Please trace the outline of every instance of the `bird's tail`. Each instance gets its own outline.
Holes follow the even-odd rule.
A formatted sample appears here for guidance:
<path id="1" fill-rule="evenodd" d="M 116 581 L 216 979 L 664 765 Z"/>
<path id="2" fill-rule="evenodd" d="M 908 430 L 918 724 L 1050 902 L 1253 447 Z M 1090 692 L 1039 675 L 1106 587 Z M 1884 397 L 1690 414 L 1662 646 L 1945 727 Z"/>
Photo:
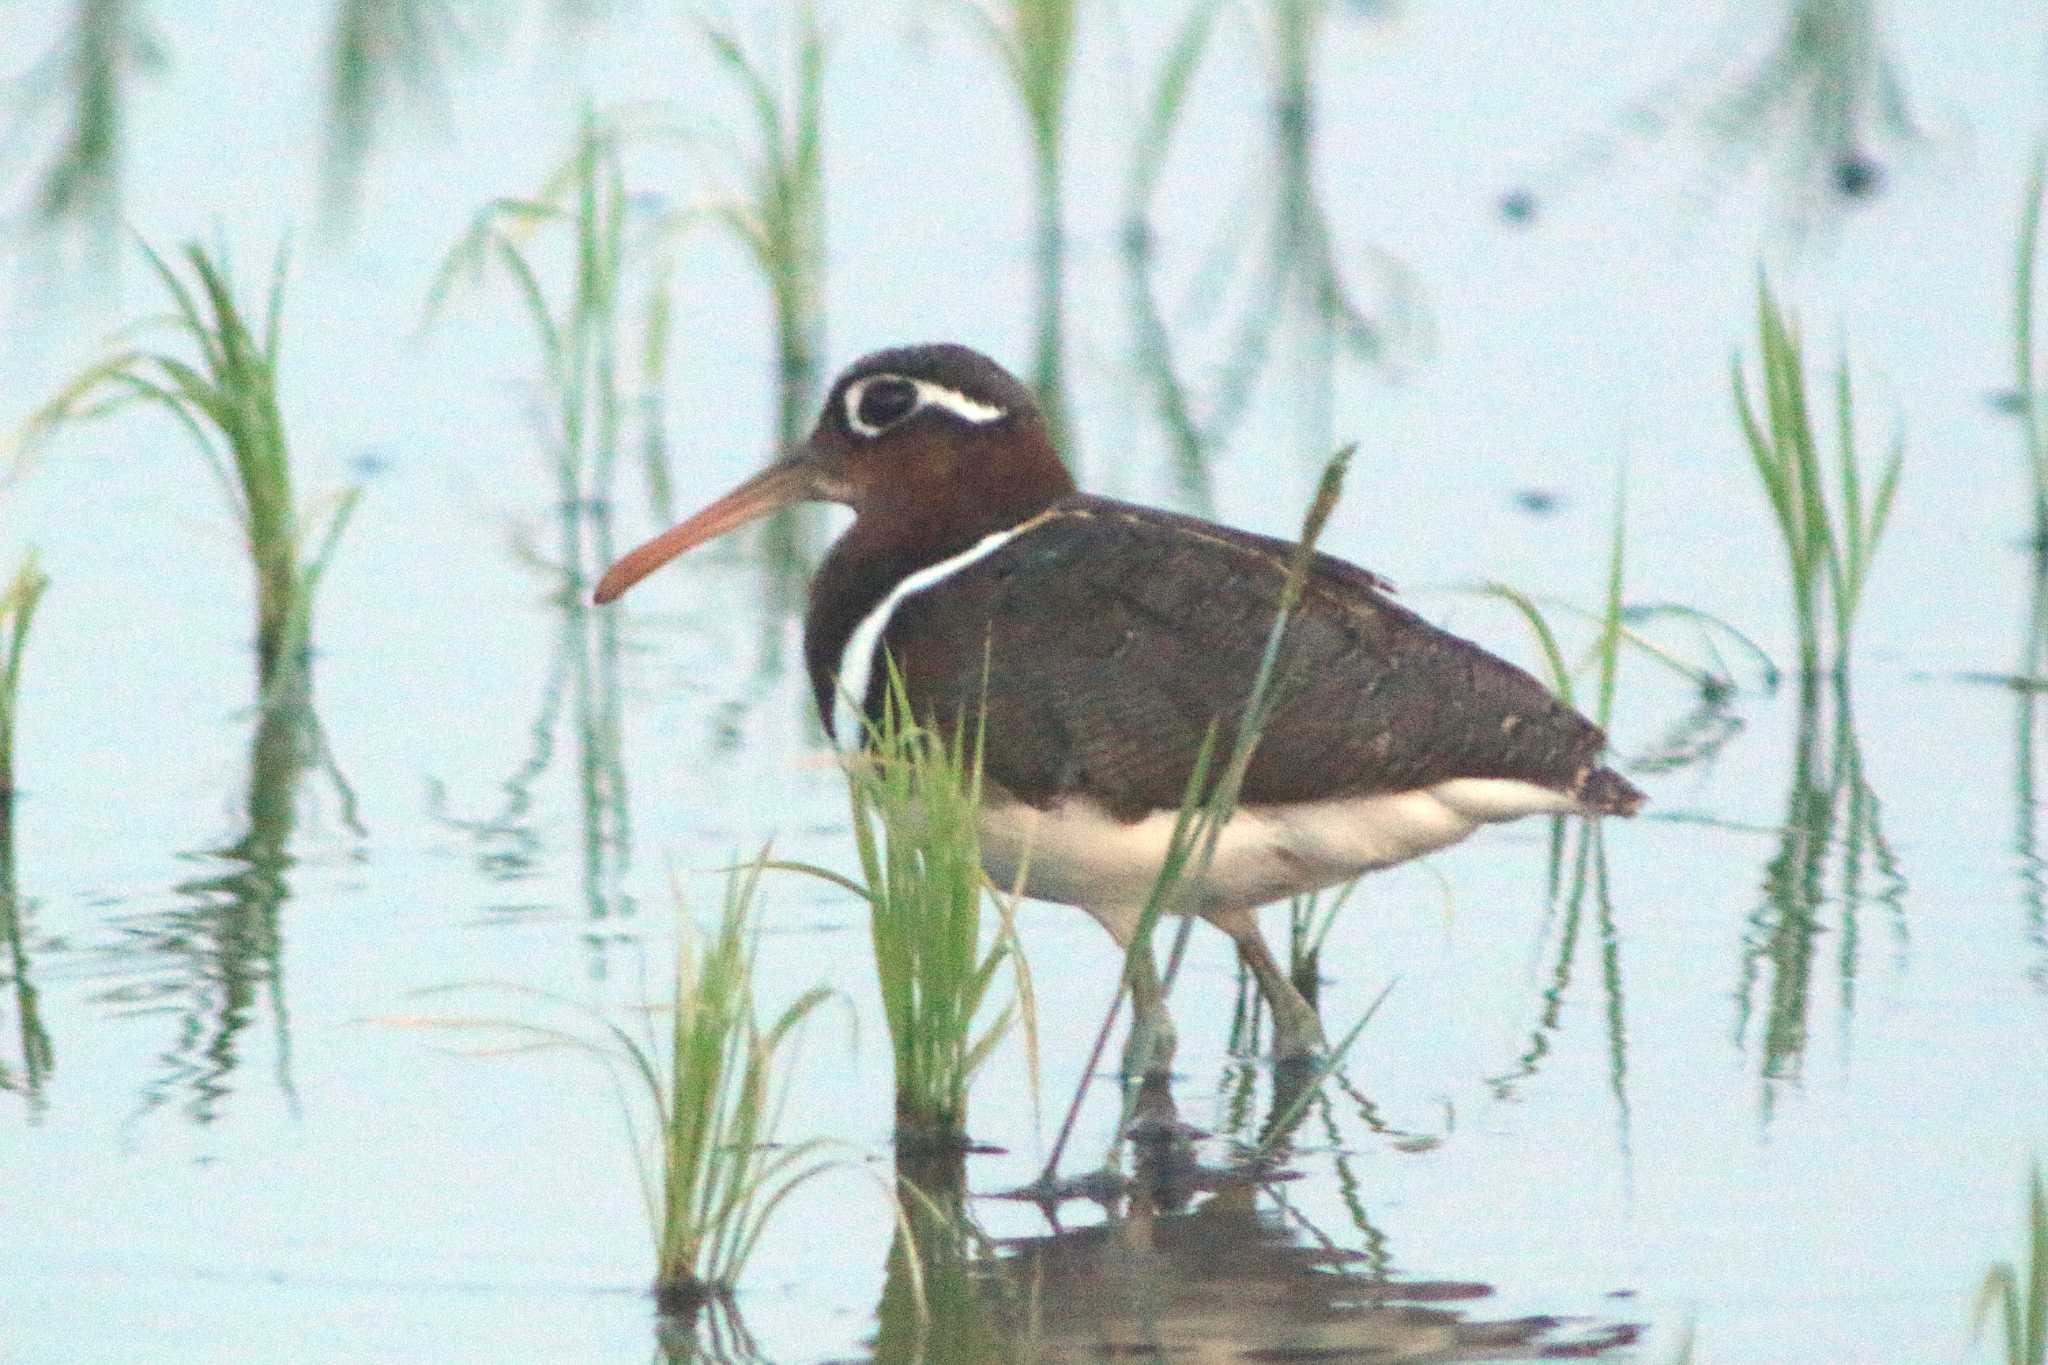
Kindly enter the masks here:
<path id="1" fill-rule="evenodd" d="M 1604 766 L 1589 768 L 1582 776 L 1573 795 L 1586 812 L 1598 814 L 1611 814 L 1627 817 L 1634 816 L 1646 799 L 1644 794 L 1613 769 Z"/>

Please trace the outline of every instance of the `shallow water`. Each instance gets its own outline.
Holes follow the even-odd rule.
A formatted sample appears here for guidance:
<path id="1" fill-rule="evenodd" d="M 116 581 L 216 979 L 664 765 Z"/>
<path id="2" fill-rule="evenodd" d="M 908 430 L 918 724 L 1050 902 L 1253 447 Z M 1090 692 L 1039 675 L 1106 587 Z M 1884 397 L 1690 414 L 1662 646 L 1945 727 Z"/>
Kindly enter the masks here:
<path id="1" fill-rule="evenodd" d="M 1627 466 L 1629 600 L 1697 606 L 1792 657 L 1784 576 L 1730 411 L 1728 356 L 1753 344 L 1757 260 L 1802 309 L 1817 364 L 1846 343 L 1870 446 L 1905 428 L 1907 472 L 1858 635 L 1851 692 L 1764 687 L 1746 659 L 1712 759 L 1642 776 L 1651 812 L 1603 830 L 1604 875 L 1569 842 L 1555 893 L 1549 827 L 1526 822 L 1368 882 L 1323 951 L 1325 1021 L 1339 1033 L 1395 983 L 1272 1186 L 1153 1192 L 1123 1210 L 970 1201 L 1001 1257 L 963 1251 L 954 1342 L 1030 1342 L 1042 1360 L 1161 1348 L 1180 1358 L 1526 1358 L 1570 1349 L 1669 1360 L 1690 1323 L 1701 1361 L 1954 1359 L 1985 1267 L 2017 1252 L 2024 1163 L 2048 1147 L 2048 928 L 2034 806 L 2032 695 L 1970 677 L 2023 671 L 2034 607 L 2021 431 L 1986 398 L 2010 386 L 2011 253 L 2040 95 L 2040 34 L 1987 6 L 1887 8 L 1881 35 L 1921 129 L 1910 143 L 1867 127 L 1879 192 L 1848 201 L 1805 165 L 1815 142 L 1788 106 L 1733 134 L 1700 112 L 1770 60 L 1773 26 L 1607 2 L 1560 14 L 1465 4 L 1336 8 L 1318 74 L 1320 184 L 1340 263 L 1380 318 L 1408 309 L 1383 365 L 1326 359 L 1313 319 L 1283 315 L 1247 418 L 1205 468 L 1215 516 L 1288 532 L 1334 439 L 1361 449 L 1325 546 L 1385 573 L 1428 615 L 1528 663 L 1535 652 L 1510 612 L 1458 589 L 1489 579 L 1590 606 L 1601 596 L 1616 472 Z M 701 912 L 717 904 L 717 867 L 773 838 L 780 855 L 851 867 L 844 801 L 795 667 L 797 624 L 763 610 L 763 568 L 737 552 L 694 555 L 637 591 L 614 621 L 566 612 L 522 551 L 555 541 L 531 339 L 503 283 L 460 295 L 437 328 L 413 338 L 436 260 L 486 198 L 535 185 L 569 146 L 578 99 L 678 98 L 729 127 L 743 118 L 686 24 L 632 10 L 572 37 L 532 16 L 450 80 L 446 116 L 392 115 L 348 242 L 316 241 L 321 14 L 222 1 L 155 16 L 172 64 L 133 86 L 124 212 L 153 243 L 219 232 L 252 283 L 284 227 L 303 229 L 286 319 L 286 399 L 305 493 L 361 479 L 366 497 L 320 597 L 311 709 L 258 723 L 241 553 L 215 493 L 169 424 L 138 415 L 75 431 L 0 494 L 7 557 L 33 543 L 52 578 L 24 667 L 13 855 L 18 930 L 0 992 L 0 1359 L 641 1358 L 656 1348 L 646 1237 L 613 1091 L 589 1061 L 560 1051 L 497 1056 L 419 1021 L 525 1009 L 477 982 L 545 990 L 628 1019 L 664 991 L 675 934 L 671 874 Z M 1033 337 L 1026 146 L 988 58 L 934 7 L 838 23 L 828 91 L 828 367 L 881 344 L 950 336 L 1024 367 Z M 860 1027 L 813 1029 L 789 1131 L 844 1137 L 861 1159 L 791 1200 L 717 1340 L 777 1361 L 907 1358 L 887 1207 L 889 1072 L 861 912 L 847 896 L 793 877 L 769 883 L 762 968 L 771 1005 L 823 980 L 847 994 Z M 1118 233 L 1130 134 L 1170 28 L 1155 16 L 1092 7 L 1070 116 L 1067 362 L 1079 469 L 1095 490 L 1188 506 L 1192 493 L 1143 375 Z M 1199 396 L 1259 280 L 1272 187 L 1256 35 L 1230 15 L 1201 74 L 1153 220 L 1160 299 Z M 723 490 L 760 460 L 774 417 L 764 292 L 734 249 L 707 236 L 684 252 L 666 422 L 682 505 Z M 1027 906 L 1022 928 L 1047 1011 L 1039 1105 L 1015 1039 L 977 1085 L 968 1186 L 986 1195 L 1035 1176 L 1115 978 L 1108 940 L 1070 910 Z M 157 304 L 144 272 L 56 274 L 25 248 L 7 281 L 0 421 L 28 412 L 116 325 Z M 1229 1050 L 1236 974 L 1221 937 L 1198 931 L 1178 993 L 1180 1109 L 1214 1163 L 1264 1115 L 1267 1076 Z M 1626 658 L 1613 734 L 1624 759 L 1656 754 L 1695 711 L 1692 690 L 1638 655 Z M 1068 1169 L 1107 1152 L 1116 1101 L 1095 1088 Z M 1250 254 L 1216 308 L 1185 305 L 1237 238 Z M 6 72 L 42 48 L 44 17 L 0 18 Z M 619 541 L 656 525 L 624 461 Z M 1782 831 L 1825 810 L 1837 837 L 1807 848 Z M 690 193 L 657 161 L 635 186 Z"/>

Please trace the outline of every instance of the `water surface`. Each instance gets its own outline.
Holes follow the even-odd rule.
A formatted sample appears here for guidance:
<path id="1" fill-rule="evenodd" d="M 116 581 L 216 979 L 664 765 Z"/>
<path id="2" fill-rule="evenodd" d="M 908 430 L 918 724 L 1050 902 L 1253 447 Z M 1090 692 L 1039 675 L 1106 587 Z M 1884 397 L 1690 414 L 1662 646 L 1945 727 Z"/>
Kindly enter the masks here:
<path id="1" fill-rule="evenodd" d="M 2011 253 L 2040 96 L 2040 33 L 1991 7 L 1885 7 L 1880 50 L 1910 98 L 1914 137 L 1852 108 L 1850 148 L 1883 168 L 1872 192 L 1840 192 L 1841 138 L 1771 22 L 1610 3 L 1527 13 L 1471 4 L 1335 7 L 1318 71 L 1317 184 L 1339 267 L 1385 343 L 1365 360 L 1285 292 L 1250 406 L 1198 464 L 1162 414 L 1120 222 L 1131 136 L 1171 26 L 1137 7 L 1088 9 L 1069 125 L 1066 365 L 1076 461 L 1087 486 L 1287 533 L 1335 439 L 1361 448 L 1325 546 L 1387 574 L 1430 616 L 1528 663 L 1536 654 L 1511 613 L 1460 590 L 1487 579 L 1588 606 L 1600 597 L 1617 472 L 1627 467 L 1630 600 L 1694 605 L 1792 657 L 1784 574 L 1732 422 L 1727 363 L 1750 339 L 1759 259 L 1802 311 L 1817 362 L 1848 348 L 1869 443 L 1905 428 L 1908 466 L 1845 688 L 1762 683 L 1738 653 L 1725 714 L 1637 655 L 1625 662 L 1614 739 L 1625 760 L 1721 741 L 1708 759 L 1639 775 L 1653 814 L 1602 831 L 1603 864 L 1525 823 L 1368 882 L 1338 922 L 1321 961 L 1333 1032 L 1397 982 L 1272 1186 L 1147 1190 L 1128 1207 L 966 1202 L 991 1244 L 960 1249 L 955 1341 L 1085 1360 L 1107 1344 L 1192 1358 L 1529 1358 L 1568 1350 L 1666 1360 L 1689 1322 L 1702 1360 L 1954 1358 L 1983 1269 L 2016 1250 L 2025 1160 L 2048 1145 L 2048 931 L 2036 827 L 2034 696 L 1966 677 L 2038 666 L 2021 431 L 1985 400 L 2010 384 Z M 534 186 L 567 150 L 580 101 L 681 100 L 692 118 L 742 126 L 690 25 L 643 7 L 572 32 L 530 15 L 449 78 L 445 115 L 390 111 L 347 239 L 318 239 L 322 14 L 220 0 L 153 15 L 170 61 L 129 88 L 122 212 L 153 243 L 218 233 L 251 281 L 285 228 L 302 242 L 286 318 L 286 401 L 306 491 L 361 480 L 366 498 L 321 596 L 313 690 L 290 712 L 254 713 L 245 567 L 216 494 L 169 424 L 140 415 L 75 432 L 1 493 L 7 553 L 35 544 L 52 578 L 25 667 L 0 1028 L 0 1357 L 643 1359 L 655 1345 L 648 1248 L 615 1100 L 600 1071 L 564 1052 L 485 1057 L 408 1019 L 512 1008 L 460 983 L 516 983 L 626 1016 L 664 993 L 676 927 L 669 878 L 708 911 L 721 865 L 773 837 L 780 854 L 852 867 L 844 806 L 761 563 L 739 551 L 695 555 L 603 620 L 567 610 L 545 570 L 558 525 L 531 340 L 508 288 L 464 293 L 424 338 L 414 334 L 437 258 L 486 198 Z M 882 344 L 951 337 L 1026 367 L 1035 334 L 1027 147 L 988 57 L 936 8 L 839 18 L 827 91 L 828 368 Z M 825 981 L 848 995 L 860 1029 L 814 1029 L 790 1130 L 849 1139 L 861 1160 L 790 1202 L 737 1300 L 753 1353 L 776 1361 L 907 1358 L 886 1204 L 890 1083 L 860 907 L 828 887 L 782 878 L 766 894 L 765 1004 Z M 1276 189 L 1255 25 L 1222 18 L 1155 204 L 1151 291 L 1200 418 L 1246 315 L 1270 295 Z M 761 460 L 775 419 L 766 295 L 738 251 L 707 235 L 682 253 L 665 421 L 680 504 L 720 492 Z M 1013 1043 L 977 1087 L 968 1188 L 1001 1192 L 1034 1176 L 1114 981 L 1110 944 L 1083 916 L 1027 905 L 1022 927 L 1048 1011 L 1040 1108 Z M 0 416 L 12 423 L 156 295 L 132 259 L 106 277 L 17 249 L 8 279 Z M 1264 1117 L 1267 1075 L 1229 1050 L 1236 974 L 1221 937 L 1200 931 L 1178 994 L 1181 1111 L 1215 1164 Z M 634 187 L 678 203 L 730 173 L 708 152 L 696 178 L 653 156 Z M 1096 1088 L 1069 1167 L 1109 1150 L 1115 1097 Z M 625 462 L 614 521 L 622 544 L 657 524 Z M 51 16 L 0 19 L 10 71 L 44 45 Z"/>

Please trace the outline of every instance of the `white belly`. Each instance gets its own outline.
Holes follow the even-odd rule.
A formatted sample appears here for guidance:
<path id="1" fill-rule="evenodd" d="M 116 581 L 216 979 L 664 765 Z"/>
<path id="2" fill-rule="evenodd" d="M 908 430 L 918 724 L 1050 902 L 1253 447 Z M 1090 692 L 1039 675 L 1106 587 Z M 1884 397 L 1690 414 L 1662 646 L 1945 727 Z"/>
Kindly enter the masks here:
<path id="1" fill-rule="evenodd" d="M 1530 783 L 1501 779 L 1460 778 L 1416 791 L 1241 809 L 1225 827 L 1199 893 L 1204 913 L 1246 909 L 1334 884 L 1457 843 L 1481 824 L 1578 809 L 1571 797 Z M 1020 865 L 1026 869 L 1026 894 L 1036 898 L 1099 909 L 1142 906 L 1168 850 L 1176 815 L 1157 811 L 1135 822 L 1120 822 L 1095 803 L 1076 797 L 1042 811 L 1020 803 L 991 801 L 982 816 L 982 859 L 993 882 L 1004 888 L 1014 887 Z"/>

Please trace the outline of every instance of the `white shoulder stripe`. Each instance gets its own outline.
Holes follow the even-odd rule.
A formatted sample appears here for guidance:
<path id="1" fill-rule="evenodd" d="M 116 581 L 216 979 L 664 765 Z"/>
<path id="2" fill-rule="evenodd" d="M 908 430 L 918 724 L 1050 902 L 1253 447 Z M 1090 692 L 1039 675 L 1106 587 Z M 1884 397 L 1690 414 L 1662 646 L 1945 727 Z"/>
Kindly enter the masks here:
<path id="1" fill-rule="evenodd" d="M 857 751 L 864 739 L 864 703 L 869 689 L 881 638 L 896 608 L 905 598 L 931 587 L 955 573 L 987 557 L 1015 537 L 1037 525 L 1042 518 L 1035 517 L 1019 525 L 984 537 L 966 550 L 907 575 L 858 623 L 842 650 L 834 682 L 834 698 L 829 728 L 838 747 Z"/>

